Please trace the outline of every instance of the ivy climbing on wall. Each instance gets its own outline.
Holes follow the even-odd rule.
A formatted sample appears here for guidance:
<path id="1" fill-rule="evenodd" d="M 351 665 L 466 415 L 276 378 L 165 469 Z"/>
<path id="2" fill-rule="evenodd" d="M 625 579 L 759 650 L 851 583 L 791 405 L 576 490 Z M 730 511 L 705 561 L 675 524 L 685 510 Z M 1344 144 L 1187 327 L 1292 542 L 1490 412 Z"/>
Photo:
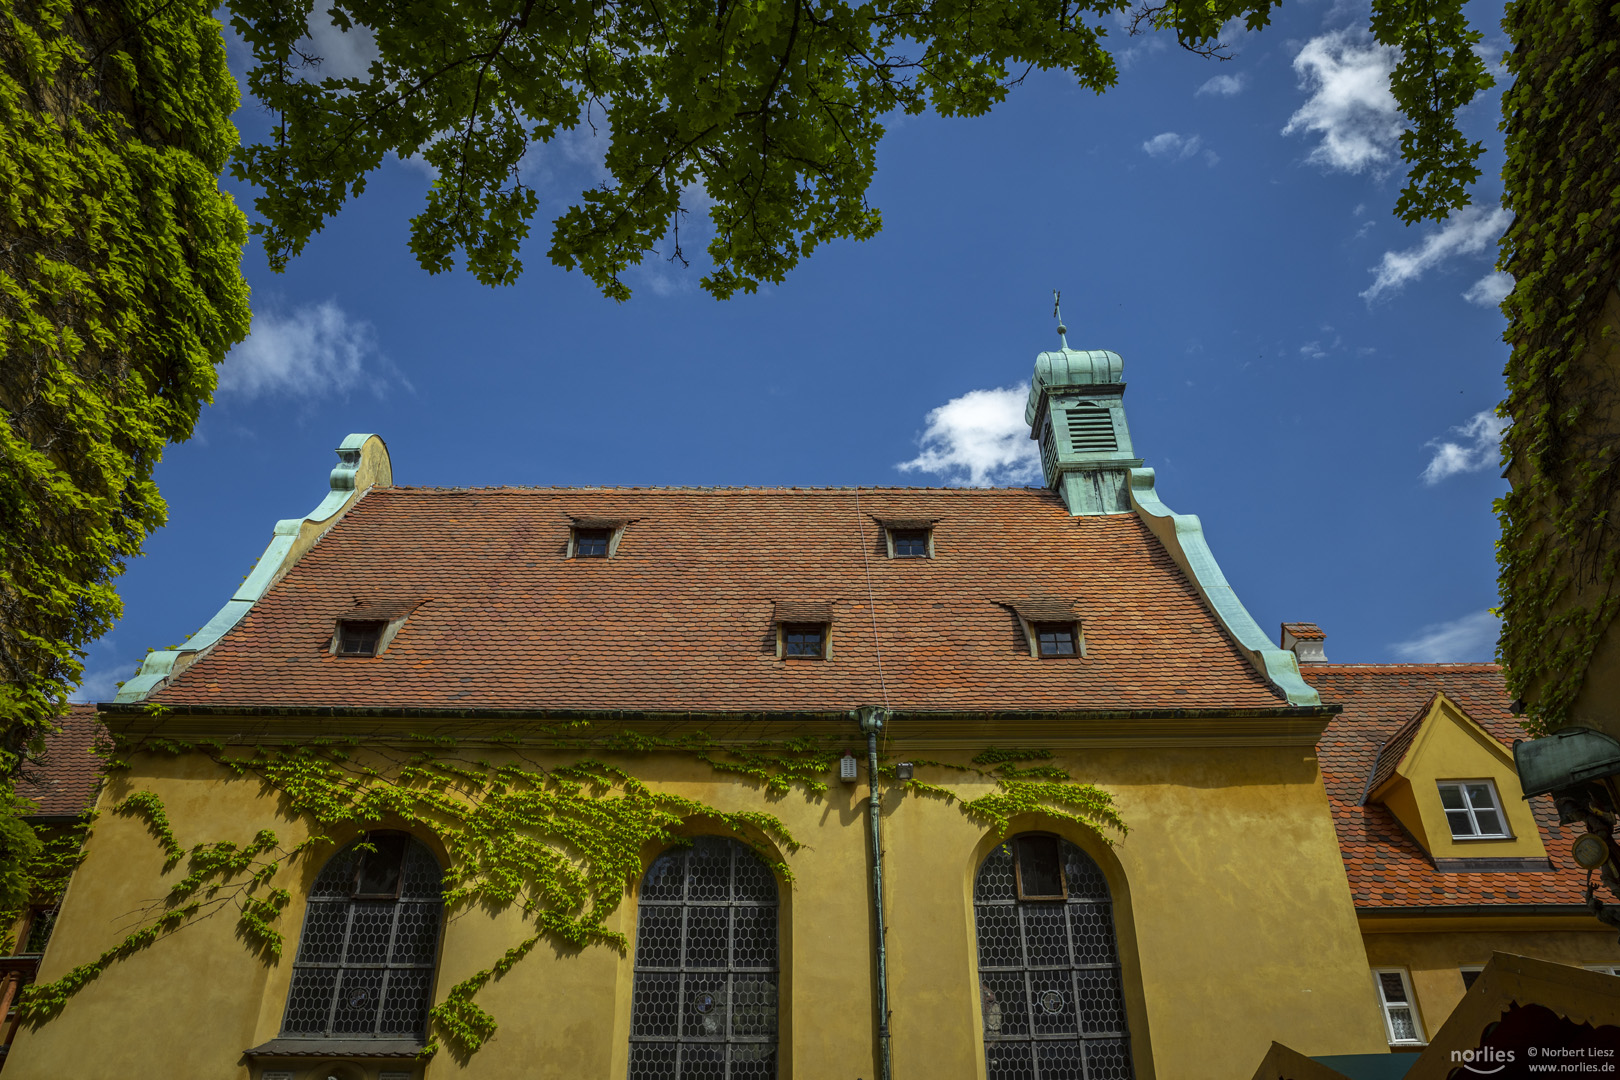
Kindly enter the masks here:
<path id="1" fill-rule="evenodd" d="M 1595 648 L 1620 611 L 1620 475 L 1614 467 L 1620 448 L 1620 376 L 1613 359 L 1620 302 L 1620 9 L 1608 0 L 1513 0 L 1503 21 L 1515 44 L 1507 60 L 1516 80 L 1503 99 L 1507 202 L 1516 217 L 1504 240 L 1502 265 L 1517 281 L 1503 308 L 1509 319 L 1508 396 L 1502 411 L 1513 421 L 1503 440 L 1513 490 L 1496 503 L 1502 529 L 1498 553 L 1503 630 L 1499 648 L 1511 693 L 1531 703 L 1526 726 L 1539 735 L 1568 724 Z"/>
<path id="2" fill-rule="evenodd" d="M 451 987 L 430 1011 L 432 1034 L 424 1055 L 445 1046 L 462 1059 L 478 1051 L 498 1023 L 476 1000 L 480 990 L 512 969 L 543 939 L 574 949 L 598 945 L 625 950 L 629 941 L 607 921 L 640 877 L 645 847 L 678 843 L 689 821 L 765 840 L 790 854 L 800 845 L 781 819 L 766 810 L 724 811 L 697 799 L 661 791 L 611 760 L 693 759 L 774 799 L 796 790 L 813 799 L 824 795 L 845 739 L 823 736 L 724 744 L 702 733 L 666 736 L 599 727 L 583 721 L 484 741 L 474 748 L 440 736 L 334 738 L 295 743 L 188 743 L 152 734 L 117 739 L 109 767 L 127 772 L 136 755 L 205 756 L 237 781 L 256 785 L 255 798 L 304 824 L 305 839 L 288 845 L 269 827 L 249 839 L 186 844 L 176 835 L 159 796 L 139 789 L 121 798 L 114 811 L 141 820 L 164 855 L 164 871 L 186 871 L 141 913 L 140 924 L 125 939 L 54 981 L 26 989 L 19 1005 L 24 1022 L 37 1026 L 60 1014 L 75 993 L 111 966 L 202 917 L 235 910 L 238 935 L 268 963 L 282 956 L 285 941 L 276 920 L 293 895 L 276 877 L 301 858 L 320 863 L 357 831 L 379 826 L 411 828 L 436 835 L 449 855 L 444 896 L 447 908 L 519 909 L 532 931 L 484 969 Z M 916 762 L 994 785 L 992 791 L 964 800 L 947 786 L 910 779 L 908 789 L 957 804 L 963 812 L 1004 834 L 1015 814 L 1037 813 L 1075 823 L 1102 839 L 1126 829 L 1107 792 L 1072 779 L 1046 750 L 986 751 L 968 763 Z M 785 881 L 793 881 L 791 866 L 766 851 L 766 860 Z M 892 781 L 892 763 L 879 768 Z"/>

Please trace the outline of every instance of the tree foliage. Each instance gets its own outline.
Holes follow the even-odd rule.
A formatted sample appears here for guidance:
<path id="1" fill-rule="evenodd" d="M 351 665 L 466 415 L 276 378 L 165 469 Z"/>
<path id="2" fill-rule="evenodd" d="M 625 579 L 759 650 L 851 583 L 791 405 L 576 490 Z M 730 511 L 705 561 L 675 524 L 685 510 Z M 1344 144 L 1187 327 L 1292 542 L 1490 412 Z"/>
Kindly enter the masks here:
<path id="1" fill-rule="evenodd" d="M 623 273 L 665 242 L 679 258 L 679 226 L 686 212 L 705 205 L 714 230 L 704 288 L 722 298 L 775 281 L 828 240 L 874 236 L 882 218 L 866 198 L 889 113 L 977 116 L 993 107 L 1031 70 L 1061 69 L 1099 94 L 1116 83 L 1117 66 L 1106 46 L 1109 25 L 1132 8 L 1131 0 L 798 0 L 652 0 L 642 3 L 572 0 L 499 0 L 491 4 L 339 0 L 322 12 L 309 0 L 245 0 L 233 5 L 233 26 L 253 48 L 252 93 L 278 115 L 269 139 L 243 149 L 233 170 L 261 187 L 258 224 L 273 266 L 283 267 L 391 155 L 424 160 L 438 172 L 425 206 L 412 222 L 411 247 L 424 269 L 444 271 L 461 251 L 471 272 L 488 284 L 511 283 L 523 269 L 519 252 L 541 203 L 524 178 L 524 161 L 537 146 L 583 124 L 607 129 L 606 182 L 585 192 L 553 225 L 549 256 L 561 266 L 580 269 L 610 297 L 629 296 Z M 1369 26 L 1376 39 L 1402 49 L 1391 87 L 1411 123 L 1401 144 L 1413 171 L 1396 209 L 1409 223 L 1466 204 L 1481 145 L 1463 139 L 1456 111 L 1492 82 L 1457 0 L 1421 4 L 1379 0 Z M 1218 56 L 1222 27 L 1235 18 L 1254 30 L 1266 25 L 1277 0 L 1180 0 L 1138 10 L 1136 24 L 1172 32 L 1190 50 Z M 321 77 L 318 60 L 300 45 L 311 17 L 375 36 L 377 55 L 365 77 Z"/>
<path id="2" fill-rule="evenodd" d="M 1517 280 L 1504 305 L 1513 351 L 1506 371 L 1509 395 L 1503 409 L 1514 421 L 1503 440 L 1514 488 L 1496 504 L 1504 532 L 1498 548 L 1503 625 L 1500 649 L 1513 695 L 1529 700 L 1532 731 L 1543 732 L 1570 724 L 1594 651 L 1620 612 L 1620 477 L 1614 458 L 1620 443 L 1620 373 L 1612 366 L 1617 330 L 1604 308 L 1620 299 L 1620 7 L 1591 0 L 1514 0 L 1504 21 L 1516 45 L 1508 61 L 1516 82 L 1504 98 L 1507 200 L 1516 217 L 1505 238 L 1502 264 Z"/>
<path id="3" fill-rule="evenodd" d="M 1 777 L 13 775 L 22 757 L 49 727 L 81 673 L 80 650 L 110 627 L 122 609 L 112 582 L 166 513 L 151 474 L 167 442 L 187 438 L 214 385 L 214 366 L 248 329 L 247 289 L 238 269 L 246 220 L 216 181 L 238 139 L 228 119 L 237 102 L 236 84 L 226 69 L 220 26 L 197 0 L 105 4 L 52 0 L 0 0 L 0 410 L 0 657 Z"/>

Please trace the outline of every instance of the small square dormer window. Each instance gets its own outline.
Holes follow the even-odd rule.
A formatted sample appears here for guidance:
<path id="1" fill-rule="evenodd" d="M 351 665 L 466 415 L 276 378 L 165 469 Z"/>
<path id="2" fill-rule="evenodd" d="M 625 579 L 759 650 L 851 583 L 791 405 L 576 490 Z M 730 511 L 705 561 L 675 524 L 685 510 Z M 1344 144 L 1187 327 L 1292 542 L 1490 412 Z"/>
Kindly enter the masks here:
<path id="1" fill-rule="evenodd" d="M 338 655 L 371 657 L 378 654 L 387 623 L 383 621 L 361 620 L 339 620 L 335 651 Z"/>
<path id="2" fill-rule="evenodd" d="M 605 527 L 577 527 L 573 530 L 574 558 L 608 558 L 613 530 Z"/>
<path id="3" fill-rule="evenodd" d="M 781 627 L 784 657 L 789 658 L 821 660 L 825 657 L 826 629 L 825 624 L 786 624 Z"/>
<path id="4" fill-rule="evenodd" d="M 1043 659 L 1073 658 L 1079 655 L 1075 623 L 1034 623 L 1034 630 L 1038 647 L 1038 655 Z"/>
<path id="5" fill-rule="evenodd" d="M 1493 782 L 1489 780 L 1439 782 L 1439 792 L 1453 839 L 1509 838 Z"/>
<path id="6" fill-rule="evenodd" d="M 889 530 L 892 549 L 892 557 L 897 559 L 926 558 L 931 557 L 931 528 L 894 528 Z"/>

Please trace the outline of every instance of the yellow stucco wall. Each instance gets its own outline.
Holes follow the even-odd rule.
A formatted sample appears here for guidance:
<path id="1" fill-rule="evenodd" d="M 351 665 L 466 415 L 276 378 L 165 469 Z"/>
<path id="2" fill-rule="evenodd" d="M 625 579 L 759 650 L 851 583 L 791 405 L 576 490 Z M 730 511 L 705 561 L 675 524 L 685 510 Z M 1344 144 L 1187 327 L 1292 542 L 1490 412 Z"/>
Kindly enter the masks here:
<path id="1" fill-rule="evenodd" d="M 1313 1054 L 1376 1053 L 1384 1048 L 1381 1022 L 1368 989 L 1368 965 L 1309 740 L 1286 745 L 1127 745 L 1092 745 L 1067 737 L 1046 740 L 1072 774 L 1112 791 L 1132 833 L 1110 849 L 1074 829 L 1033 817 L 1015 825 L 1061 832 L 1096 857 L 1113 890 L 1137 1076 L 1145 1080 L 1248 1078 L 1273 1039 Z M 277 1036 L 306 893 L 319 867 L 314 859 L 280 875 L 296 897 L 279 919 L 289 948 L 279 964 L 262 964 L 236 939 L 234 909 L 193 924 L 111 969 L 81 992 L 58 1019 L 18 1038 L 6 1080 L 124 1077 L 132 1060 L 154 1075 L 238 1078 L 253 1076 L 240 1052 Z M 819 800 L 796 792 L 776 801 L 685 758 L 616 761 L 654 784 L 727 810 L 769 809 L 806 845 L 786 858 L 798 880 L 781 892 L 781 1075 L 786 1080 L 875 1077 L 871 917 L 864 785 L 838 785 Z M 942 800 L 891 792 L 883 810 L 894 1080 L 984 1077 L 971 895 L 973 876 L 997 837 Z M 304 825 L 279 817 L 256 780 L 235 780 L 201 757 L 143 758 L 109 785 L 85 864 L 73 880 L 41 977 L 53 979 L 123 938 L 131 917 L 184 871 L 162 872 L 162 855 L 141 822 L 106 810 L 133 789 L 161 796 L 181 843 L 247 838 L 268 825 L 289 845 L 306 836 Z M 427 1077 L 617 1078 L 625 1076 L 633 958 L 602 947 L 567 955 L 544 944 L 477 999 L 500 1021 L 500 1030 L 469 1063 L 443 1052 L 426 1067 Z M 453 912 L 444 930 L 436 996 L 527 936 L 515 912 Z M 971 749 L 895 738 L 889 755 L 966 761 Z M 990 789 L 926 767 L 918 775 L 973 796 Z M 630 897 L 615 924 L 633 938 L 635 901 Z"/>
<path id="2" fill-rule="evenodd" d="M 1511 920 L 1496 920 L 1494 928 L 1470 931 L 1426 929 L 1419 924 L 1405 932 L 1387 933 L 1369 932 L 1364 939 L 1369 968 L 1406 968 L 1410 976 L 1425 1037 L 1432 1038 L 1462 999 L 1465 989 L 1460 969 L 1464 966 L 1483 966 L 1496 951 L 1570 965 L 1620 964 L 1620 946 L 1612 930 L 1594 930 L 1596 919 L 1565 919 L 1568 928 L 1546 929 L 1514 929 Z M 1543 925 L 1553 924 L 1556 920 L 1545 919 Z"/>

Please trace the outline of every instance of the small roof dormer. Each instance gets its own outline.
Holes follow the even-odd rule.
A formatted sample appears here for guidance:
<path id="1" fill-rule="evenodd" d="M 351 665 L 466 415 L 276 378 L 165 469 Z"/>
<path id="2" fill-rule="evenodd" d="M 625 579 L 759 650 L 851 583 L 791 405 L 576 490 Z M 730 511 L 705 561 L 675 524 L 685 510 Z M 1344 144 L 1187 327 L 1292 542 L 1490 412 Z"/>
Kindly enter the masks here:
<path id="1" fill-rule="evenodd" d="M 1373 762 L 1361 802 L 1384 804 L 1442 872 L 1550 870 L 1538 827 L 1528 803 L 1522 799 L 1510 749 L 1442 692 L 1436 692 L 1410 719 L 1388 737 Z"/>
<path id="2" fill-rule="evenodd" d="M 1130 513 L 1129 470 L 1144 464 L 1134 453 L 1123 407 L 1123 359 L 1116 353 L 1104 350 L 1072 350 L 1066 343 L 1066 327 L 1059 323 L 1060 348 L 1037 355 L 1025 414 L 1032 438 L 1039 442 L 1045 484 L 1059 493 L 1072 515 Z"/>

